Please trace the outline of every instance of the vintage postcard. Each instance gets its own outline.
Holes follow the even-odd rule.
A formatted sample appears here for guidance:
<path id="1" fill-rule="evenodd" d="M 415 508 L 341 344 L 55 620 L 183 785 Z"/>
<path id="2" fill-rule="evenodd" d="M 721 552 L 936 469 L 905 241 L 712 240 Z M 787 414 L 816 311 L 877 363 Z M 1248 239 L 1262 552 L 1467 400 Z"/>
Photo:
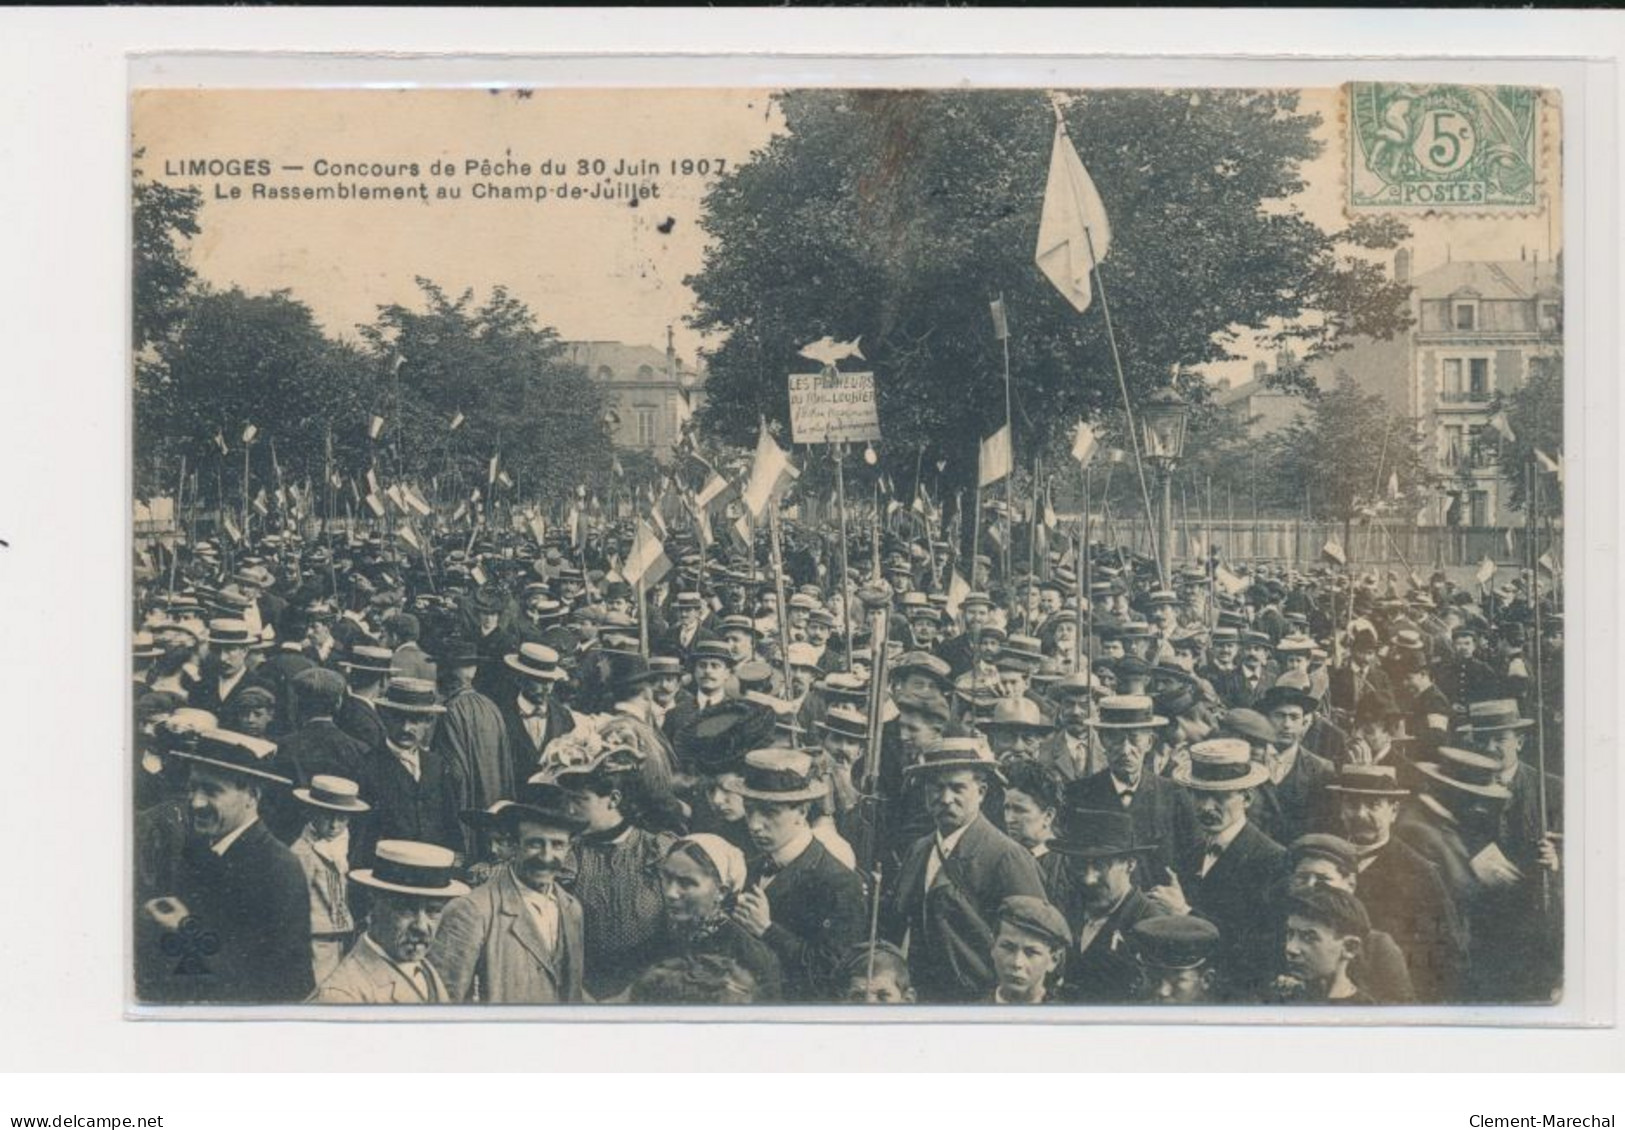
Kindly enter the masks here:
<path id="1" fill-rule="evenodd" d="M 1564 994 L 1565 837 L 1564 602 L 1564 278 L 1560 99 L 1542 88 L 1358 81 L 1316 88 L 886 89 L 138 89 L 132 93 L 133 673 L 131 1000 L 138 1005 L 392 1006 L 417 1019 L 444 1005 L 1036 1006 L 1081 1018 L 1103 1005 L 1550 1006 Z"/>

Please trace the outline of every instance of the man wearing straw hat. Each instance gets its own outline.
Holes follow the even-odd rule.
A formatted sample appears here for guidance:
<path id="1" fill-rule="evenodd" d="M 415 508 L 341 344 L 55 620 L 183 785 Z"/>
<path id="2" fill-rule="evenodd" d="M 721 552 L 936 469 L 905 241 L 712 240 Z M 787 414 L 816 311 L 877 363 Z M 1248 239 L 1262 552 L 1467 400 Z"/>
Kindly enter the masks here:
<path id="1" fill-rule="evenodd" d="M 1089 722 L 1106 754 L 1107 767 L 1070 785 L 1067 790 L 1068 804 L 1082 808 L 1125 812 L 1131 818 L 1139 842 L 1147 845 L 1135 874 L 1136 885 L 1143 890 L 1166 883 L 1179 851 L 1199 838 L 1190 793 L 1154 771 L 1149 760 L 1155 753 L 1159 730 L 1168 720 L 1154 713 L 1153 699 L 1143 696 L 1111 696 L 1101 699 L 1097 716 Z"/>
<path id="2" fill-rule="evenodd" d="M 828 795 L 829 782 L 817 774 L 814 760 L 804 752 L 770 747 L 746 754 L 741 772 L 729 785 L 745 802 L 747 828 L 756 853 L 750 862 L 746 886 L 738 895 L 732 919 L 748 933 L 766 943 L 780 960 L 786 1001 L 829 1000 L 832 978 L 847 947 L 865 937 L 866 919 L 862 883 L 856 873 L 839 862 L 812 832 L 810 821 L 812 804 Z"/>
<path id="3" fill-rule="evenodd" d="M 445 707 L 439 705 L 433 684 L 420 680 L 395 677 L 375 704 L 385 728 L 385 747 L 368 753 L 357 780 L 375 810 L 368 822 L 367 850 L 376 839 L 401 839 L 438 844 L 460 852 L 464 842 L 458 816 L 462 788 L 455 769 L 433 746 L 430 738 Z"/>
<path id="4" fill-rule="evenodd" d="M 438 1004 L 453 1000 L 430 955 L 441 918 L 450 901 L 469 893 L 469 887 L 452 877 L 454 854 L 443 846 L 385 839 L 376 845 L 374 866 L 351 871 L 349 879 L 367 891 L 366 930 L 337 968 L 321 983 L 312 1000 L 318 1003 L 361 1004 Z"/>
<path id="5" fill-rule="evenodd" d="M 1050 689 L 1049 696 L 1055 707 L 1056 732 L 1041 742 L 1034 757 L 1067 781 L 1082 779 L 1106 768 L 1105 754 L 1094 741 L 1091 721 L 1096 684 L 1089 672 L 1075 672 L 1057 681 Z"/>
<path id="6" fill-rule="evenodd" d="M 146 902 L 136 937 L 138 994 L 145 1000 L 268 1003 L 302 1001 L 311 991 L 310 904 L 303 872 L 293 853 L 273 836 L 259 817 L 261 802 L 268 792 L 289 787 L 289 779 L 271 770 L 276 746 L 267 741 L 219 729 L 199 733 L 191 744 L 168 754 L 188 765 L 188 835 L 164 893 Z"/>
<path id="7" fill-rule="evenodd" d="M 338 967 L 353 936 L 355 926 L 347 896 L 347 879 L 350 869 L 350 819 L 371 809 L 360 797 L 356 782 L 338 776 L 315 775 L 306 786 L 293 788 L 293 796 L 305 812 L 305 824 L 290 848 L 304 872 L 310 899 L 312 968 L 315 983 L 319 985 Z"/>
<path id="8" fill-rule="evenodd" d="M 543 751 L 551 741 L 577 728 L 571 711 L 555 700 L 554 690 L 568 678 L 557 651 L 542 643 L 522 643 L 515 652 L 506 654 L 502 661 L 510 675 L 513 688 L 496 700 L 506 726 L 514 782 L 525 781 L 536 771 Z"/>
<path id="9" fill-rule="evenodd" d="M 1261 910 L 1264 893 L 1284 870 L 1285 849 L 1249 821 L 1248 810 L 1255 792 L 1270 779 L 1268 769 L 1251 761 L 1248 742 L 1234 738 L 1220 738 L 1193 744 L 1188 762 L 1174 769 L 1173 780 L 1190 790 L 1201 839 L 1182 853 L 1170 884 L 1152 889 L 1150 898 L 1174 913 L 1196 913 L 1218 925 L 1223 941 L 1221 967 L 1231 989 L 1245 995 L 1269 973 L 1274 947 L 1269 924 Z"/>
<path id="10" fill-rule="evenodd" d="M 944 738 L 905 769 L 906 784 L 920 783 L 935 829 L 915 842 L 905 856 L 889 899 L 885 935 L 905 948 L 919 997 L 926 1002 L 967 1002 L 981 999 L 992 991 L 997 981 L 989 959 L 1000 906 L 1010 895 L 1046 896 L 1034 855 L 1000 831 L 982 815 L 982 803 L 992 782 L 1005 783 L 990 750 L 980 738 Z"/>

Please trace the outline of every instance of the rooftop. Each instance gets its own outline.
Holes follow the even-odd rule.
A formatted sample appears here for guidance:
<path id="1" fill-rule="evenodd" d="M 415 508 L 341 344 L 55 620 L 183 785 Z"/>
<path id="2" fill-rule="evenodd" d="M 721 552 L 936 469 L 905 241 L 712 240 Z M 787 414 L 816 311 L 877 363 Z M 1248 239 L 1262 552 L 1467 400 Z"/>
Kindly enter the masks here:
<path id="1" fill-rule="evenodd" d="M 1547 294 L 1557 295 L 1561 292 L 1560 265 L 1551 261 L 1516 260 L 1496 262 L 1459 261 L 1446 263 L 1415 276 L 1413 286 L 1418 296 L 1424 298 L 1441 298 L 1465 291 L 1474 291 L 1481 299 L 1500 300 L 1524 300 Z"/>

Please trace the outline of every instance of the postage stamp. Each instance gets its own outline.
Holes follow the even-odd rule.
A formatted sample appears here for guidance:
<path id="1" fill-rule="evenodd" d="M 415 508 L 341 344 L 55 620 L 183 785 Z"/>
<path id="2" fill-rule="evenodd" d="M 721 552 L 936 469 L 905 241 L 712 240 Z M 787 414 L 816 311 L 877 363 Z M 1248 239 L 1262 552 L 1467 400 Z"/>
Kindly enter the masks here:
<path id="1" fill-rule="evenodd" d="M 1346 85 L 1347 209 L 1351 214 L 1380 211 L 1430 211 L 1513 212 L 1537 208 L 1540 198 L 1540 91 L 1524 87 L 1370 82 Z"/>

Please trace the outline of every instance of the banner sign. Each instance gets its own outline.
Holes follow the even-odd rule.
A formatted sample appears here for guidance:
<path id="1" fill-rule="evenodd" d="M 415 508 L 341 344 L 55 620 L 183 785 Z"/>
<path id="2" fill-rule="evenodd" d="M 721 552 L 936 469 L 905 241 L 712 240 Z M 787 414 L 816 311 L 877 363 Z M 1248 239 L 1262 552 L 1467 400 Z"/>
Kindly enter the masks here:
<path id="1" fill-rule="evenodd" d="M 843 373 L 826 371 L 818 374 L 791 374 L 788 378 L 792 443 L 810 444 L 877 441 L 881 438 L 872 372 Z"/>

